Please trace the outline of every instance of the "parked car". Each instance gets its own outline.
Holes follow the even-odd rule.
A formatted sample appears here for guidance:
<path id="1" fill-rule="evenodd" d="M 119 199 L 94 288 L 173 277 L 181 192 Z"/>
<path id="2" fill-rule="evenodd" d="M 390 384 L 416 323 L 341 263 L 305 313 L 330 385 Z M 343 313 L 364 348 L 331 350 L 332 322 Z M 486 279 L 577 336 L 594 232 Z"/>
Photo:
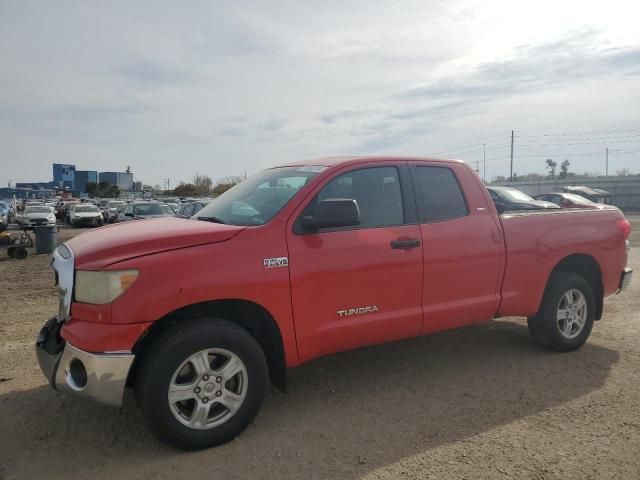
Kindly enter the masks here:
<path id="1" fill-rule="evenodd" d="M 196 449 L 221 444 L 239 435 L 258 413 L 269 379 L 284 390 L 287 368 L 339 351 L 485 322 L 503 316 L 527 317 L 532 339 L 553 350 L 570 352 L 583 346 L 596 320 L 603 316 L 603 298 L 627 288 L 633 272 L 627 266 L 630 224 L 618 208 L 571 211 L 560 209 L 500 216 L 475 171 L 461 161 L 361 157 L 313 160 L 265 170 L 235 186 L 204 207 L 192 220 L 166 218 L 137 222 L 76 236 L 57 248 L 52 261 L 60 291 L 59 314 L 44 325 L 38 337 L 36 351 L 42 371 L 57 390 L 120 406 L 126 385 L 132 386 L 152 431 L 164 442 L 181 448 Z M 566 367 L 568 358 L 558 355 L 554 360 Z"/>
<path id="2" fill-rule="evenodd" d="M 547 193 L 534 196 L 535 199 L 554 203 L 562 208 L 602 208 L 603 204 L 596 203 L 579 195 L 567 193 Z"/>
<path id="3" fill-rule="evenodd" d="M 99 208 L 95 205 L 87 203 L 73 204 L 69 210 L 69 224 L 75 227 L 91 226 L 94 227 L 102 226 L 104 222 L 102 213 Z"/>
<path id="4" fill-rule="evenodd" d="M 528 195 L 514 188 L 498 186 L 488 186 L 487 189 L 499 213 L 510 211 L 552 209 L 561 208 L 557 205 L 547 201 L 536 200 Z"/>
<path id="5" fill-rule="evenodd" d="M 0 232 L 6 230 L 11 220 L 10 215 L 10 208 L 7 202 L 0 201 Z"/>
<path id="6" fill-rule="evenodd" d="M 22 228 L 31 228 L 37 226 L 52 225 L 56 225 L 56 218 L 52 208 L 41 204 L 42 205 L 36 205 L 26 206 L 23 212 L 18 216 L 18 222 Z"/>
<path id="7" fill-rule="evenodd" d="M 155 218 L 167 216 L 174 216 L 175 214 L 174 210 L 164 203 L 154 202 L 133 202 L 126 205 L 121 214 L 119 214 L 117 221 L 122 222 L 133 220 L 137 220 Z"/>
<path id="8" fill-rule="evenodd" d="M 57 205 L 56 212 L 56 218 L 60 220 L 64 220 L 67 224 L 69 216 L 68 213 L 69 207 L 80 202 L 77 198 L 72 200 L 63 200 Z"/>
<path id="9" fill-rule="evenodd" d="M 106 223 L 112 223 L 116 222 L 118 214 L 119 208 L 121 206 L 126 206 L 126 201 L 120 200 L 110 201 L 103 211 L 104 218 Z"/>
<path id="10" fill-rule="evenodd" d="M 613 195 L 609 192 L 605 190 L 601 189 L 583 186 L 566 186 L 562 188 L 564 192 L 576 194 L 588 199 L 596 203 L 611 204 Z"/>
<path id="11" fill-rule="evenodd" d="M 183 203 L 180 208 L 175 215 L 178 217 L 185 218 L 189 218 L 197 213 L 212 201 L 207 199 L 208 200 L 195 200 L 187 203 Z"/>

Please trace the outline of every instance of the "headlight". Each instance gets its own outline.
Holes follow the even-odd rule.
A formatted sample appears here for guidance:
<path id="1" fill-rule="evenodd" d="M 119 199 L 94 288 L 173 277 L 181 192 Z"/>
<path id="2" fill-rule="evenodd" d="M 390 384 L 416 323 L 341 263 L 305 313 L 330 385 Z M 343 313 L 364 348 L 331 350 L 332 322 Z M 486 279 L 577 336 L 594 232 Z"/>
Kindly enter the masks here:
<path id="1" fill-rule="evenodd" d="M 138 270 L 125 270 L 121 271 L 76 271 L 75 299 L 77 302 L 93 304 L 106 304 L 112 302 L 131 286 L 137 278 L 138 274 Z"/>

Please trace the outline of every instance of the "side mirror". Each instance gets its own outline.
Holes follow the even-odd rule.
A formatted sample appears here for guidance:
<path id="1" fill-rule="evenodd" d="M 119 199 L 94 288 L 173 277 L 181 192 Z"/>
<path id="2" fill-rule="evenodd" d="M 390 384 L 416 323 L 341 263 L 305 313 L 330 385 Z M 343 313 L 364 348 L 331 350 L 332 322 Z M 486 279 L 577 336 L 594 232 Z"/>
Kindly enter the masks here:
<path id="1" fill-rule="evenodd" d="M 302 216 L 301 223 L 304 229 L 308 231 L 315 231 L 325 228 L 334 228 L 360 225 L 360 214 L 359 207 L 356 200 L 352 199 L 338 198 L 324 199 L 318 203 L 315 213 L 311 216 Z"/>

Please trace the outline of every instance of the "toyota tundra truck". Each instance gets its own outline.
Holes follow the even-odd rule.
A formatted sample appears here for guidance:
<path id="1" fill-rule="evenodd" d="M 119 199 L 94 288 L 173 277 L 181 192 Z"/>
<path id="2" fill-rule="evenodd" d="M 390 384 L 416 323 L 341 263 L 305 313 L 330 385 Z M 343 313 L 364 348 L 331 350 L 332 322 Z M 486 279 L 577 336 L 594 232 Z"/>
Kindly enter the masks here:
<path id="1" fill-rule="evenodd" d="M 112 406 L 120 406 L 126 387 L 132 387 L 150 428 L 159 439 L 181 449 L 200 449 L 227 442 L 243 431 L 257 414 L 269 381 L 284 391 L 287 370 L 318 357 L 356 348 L 475 324 L 506 316 L 526 317 L 531 337 L 545 348 L 565 353 L 584 345 L 596 320 L 603 316 L 603 298 L 626 288 L 633 273 L 627 266 L 630 225 L 619 209 L 611 206 L 589 210 L 559 209 L 499 214 L 479 176 L 465 162 L 419 158 L 351 157 L 308 161 L 267 169 L 238 184 L 190 218 L 161 218 L 110 226 L 82 234 L 60 245 L 51 258 L 59 294 L 59 312 L 42 327 L 35 346 L 40 367 L 50 384 L 60 392 L 87 397 Z"/>

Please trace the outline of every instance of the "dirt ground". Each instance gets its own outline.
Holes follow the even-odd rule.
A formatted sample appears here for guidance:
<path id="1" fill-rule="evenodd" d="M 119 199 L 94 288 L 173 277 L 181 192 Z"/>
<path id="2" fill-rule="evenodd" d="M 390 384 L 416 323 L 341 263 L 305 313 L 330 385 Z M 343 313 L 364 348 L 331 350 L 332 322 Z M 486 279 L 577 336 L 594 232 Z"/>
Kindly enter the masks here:
<path id="1" fill-rule="evenodd" d="M 226 479 L 267 478 L 271 480 L 324 478 L 403 479 L 640 479 L 640 277 L 623 295 L 607 298 L 604 319 L 596 324 L 588 343 L 578 352 L 561 354 L 544 351 L 531 341 L 523 319 L 510 318 L 478 326 L 332 356 L 290 371 L 288 394 L 271 389 L 261 412 L 245 433 L 230 444 L 206 451 L 186 454 L 160 445 L 148 431 L 129 391 L 122 409 L 103 406 L 88 400 L 60 395 L 48 387 L 38 367 L 33 345 L 37 330 L 56 310 L 56 296 L 47 256 L 30 255 L 25 261 L 10 260 L 0 254 L 0 479 L 108 479 L 191 478 Z M 630 264 L 640 273 L 640 216 L 636 216 Z M 80 231 L 60 230 L 62 240 Z"/>

